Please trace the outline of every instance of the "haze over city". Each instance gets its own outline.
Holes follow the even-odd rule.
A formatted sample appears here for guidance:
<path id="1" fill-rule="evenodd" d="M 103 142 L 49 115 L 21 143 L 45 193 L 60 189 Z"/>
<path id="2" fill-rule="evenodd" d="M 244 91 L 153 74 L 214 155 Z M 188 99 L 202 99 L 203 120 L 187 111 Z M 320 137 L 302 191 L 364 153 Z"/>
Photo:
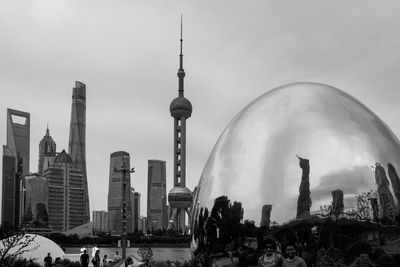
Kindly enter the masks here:
<path id="1" fill-rule="evenodd" d="M 147 159 L 158 159 L 167 161 L 167 192 L 171 189 L 173 168 L 173 121 L 169 112 L 169 103 L 177 96 L 178 88 L 180 17 L 183 13 L 183 48 L 185 76 L 185 95 L 193 105 L 192 117 L 187 121 L 187 171 L 186 186 L 192 190 L 197 184 L 207 158 L 222 131 L 232 118 L 253 99 L 278 86 L 297 81 L 310 81 L 328 84 L 341 89 L 358 99 L 374 112 L 399 136 L 400 128 L 398 114 L 400 45 L 398 12 L 400 3 L 389 1 L 384 4 L 371 1 L 338 1 L 327 3 L 316 1 L 293 2 L 289 1 L 217 1 L 184 2 L 176 1 L 135 2 L 125 1 L 112 2 L 100 1 L 38 1 L 23 3 L 4 1 L 0 4 L 0 30 L 2 37 L 0 44 L 0 96 L 1 100 L 0 119 L 0 141 L 6 142 L 6 108 L 16 109 L 31 113 L 30 172 L 37 172 L 38 145 L 48 126 L 59 151 L 68 148 L 68 139 L 72 88 L 77 80 L 87 85 L 86 156 L 91 211 L 106 210 L 110 161 L 110 153 L 121 150 L 128 152 L 136 172 L 131 175 L 131 184 L 142 196 L 141 214 L 146 216 L 147 172 Z"/>

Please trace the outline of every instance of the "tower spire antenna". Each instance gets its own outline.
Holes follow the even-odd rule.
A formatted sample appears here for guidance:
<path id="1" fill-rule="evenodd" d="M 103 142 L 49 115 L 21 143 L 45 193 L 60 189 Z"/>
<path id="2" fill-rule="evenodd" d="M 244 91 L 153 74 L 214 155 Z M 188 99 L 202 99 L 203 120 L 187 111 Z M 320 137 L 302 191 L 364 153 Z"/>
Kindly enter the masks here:
<path id="1" fill-rule="evenodd" d="M 179 79 L 179 87 L 178 92 L 180 97 L 183 97 L 184 95 L 184 81 L 185 73 L 183 67 L 183 30 L 182 13 L 181 16 L 181 23 L 180 42 L 180 56 L 179 54 L 180 62 L 179 69 L 177 74 Z"/>
<path id="2" fill-rule="evenodd" d="M 182 17 L 182 13 L 181 16 L 181 24 L 180 39 L 180 55 L 182 55 L 183 38 L 183 26 Z M 181 63 L 181 69 L 183 67 Z M 182 63 L 184 62 L 180 62 Z"/>

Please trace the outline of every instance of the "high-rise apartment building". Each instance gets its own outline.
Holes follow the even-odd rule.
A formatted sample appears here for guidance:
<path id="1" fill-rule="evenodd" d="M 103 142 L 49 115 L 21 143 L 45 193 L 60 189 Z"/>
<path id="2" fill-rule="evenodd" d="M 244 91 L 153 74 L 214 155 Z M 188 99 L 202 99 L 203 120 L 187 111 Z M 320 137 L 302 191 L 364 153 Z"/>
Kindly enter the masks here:
<path id="1" fill-rule="evenodd" d="M 71 157 L 64 150 L 55 156 L 54 164 L 44 171 L 44 176 L 47 178 L 49 191 L 48 200 L 48 221 L 49 227 L 56 231 L 60 231 L 64 232 L 86 223 L 87 223 L 85 202 L 86 196 L 82 171 L 74 165 Z"/>
<path id="2" fill-rule="evenodd" d="M 49 130 L 47 127 L 45 136 L 42 139 L 39 144 L 39 149 L 38 170 L 38 174 L 42 176 L 44 172 L 44 169 L 46 169 L 49 167 L 54 163 L 54 159 L 56 155 L 56 144 L 52 137 L 50 135 Z"/>
<path id="3" fill-rule="evenodd" d="M 93 232 L 108 232 L 108 212 L 107 212 L 103 210 L 101 211 L 94 211 L 92 212 L 93 224 Z"/>
<path id="4" fill-rule="evenodd" d="M 69 136 L 69 140 L 68 153 L 71 157 L 74 168 L 80 169 L 82 173 L 82 184 L 84 191 L 84 198 L 83 202 L 85 217 L 84 223 L 89 222 L 90 218 L 89 202 L 88 187 L 87 179 L 86 160 L 86 141 L 85 137 L 86 127 L 86 85 L 80 82 L 76 81 L 73 90 L 72 99 L 71 116 Z"/>
<path id="5" fill-rule="evenodd" d="M 3 147 L 3 159 L 2 182 L 2 222 L 7 222 L 15 226 L 19 225 L 20 221 L 20 210 L 19 206 L 20 198 L 19 194 L 20 188 L 20 178 L 29 173 L 30 138 L 30 114 L 25 112 L 11 109 L 7 109 L 7 145 Z"/>
<path id="6" fill-rule="evenodd" d="M 121 234 L 122 232 L 122 213 L 123 195 L 125 195 L 126 205 L 126 212 L 127 218 L 132 218 L 131 196 L 130 167 L 130 157 L 128 153 L 123 151 L 119 151 L 111 154 L 110 157 L 110 170 L 109 181 L 108 204 L 108 222 L 109 230 L 112 235 Z M 132 225 L 132 219 L 127 219 L 127 232 L 129 233 L 133 232 Z M 126 183 L 125 189 L 125 193 L 123 190 L 124 186 L 124 179 Z"/>
<path id="7" fill-rule="evenodd" d="M 167 229 L 168 225 L 168 217 L 166 203 L 166 162 L 159 160 L 148 160 L 148 186 L 147 209 L 147 224 L 149 230 L 152 231 L 159 229 Z"/>

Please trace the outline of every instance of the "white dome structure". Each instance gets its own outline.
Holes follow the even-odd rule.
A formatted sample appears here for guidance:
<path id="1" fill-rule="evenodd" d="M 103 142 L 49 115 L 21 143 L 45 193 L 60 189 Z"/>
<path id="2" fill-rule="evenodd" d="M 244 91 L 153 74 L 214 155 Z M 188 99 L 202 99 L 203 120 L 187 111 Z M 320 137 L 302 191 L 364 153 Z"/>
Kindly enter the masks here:
<path id="1" fill-rule="evenodd" d="M 8 254 L 11 255 L 18 251 L 28 238 L 32 240 L 27 247 L 22 250 L 26 251 L 20 255 L 20 258 L 31 259 L 36 262 L 43 264 L 43 261 L 49 252 L 54 261 L 57 257 L 63 258 L 65 254 L 61 248 L 56 243 L 49 239 L 45 237 L 39 235 L 31 234 L 27 234 L 21 238 L 15 246 L 11 248 Z M 3 247 L 5 243 L 3 239 L 0 242 L 0 247 Z"/>

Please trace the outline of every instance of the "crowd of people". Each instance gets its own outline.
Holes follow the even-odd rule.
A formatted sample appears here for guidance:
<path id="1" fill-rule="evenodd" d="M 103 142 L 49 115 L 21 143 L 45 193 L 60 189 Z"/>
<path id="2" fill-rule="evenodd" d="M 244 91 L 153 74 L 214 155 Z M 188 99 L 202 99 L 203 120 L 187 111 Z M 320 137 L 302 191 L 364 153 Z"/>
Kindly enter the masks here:
<path id="1" fill-rule="evenodd" d="M 103 257 L 101 260 L 100 254 L 100 250 L 96 248 L 95 249 L 95 250 L 92 257 L 89 256 L 86 249 L 83 249 L 81 254 L 80 255 L 80 263 L 82 267 L 88 267 L 91 262 L 93 267 L 107 267 L 111 266 L 116 263 L 120 262 L 123 258 L 120 256 L 118 251 L 117 250 L 115 254 L 110 260 L 107 255 L 103 255 Z M 51 253 L 48 253 L 46 257 L 44 259 L 44 267 L 62 267 L 61 257 L 57 257 L 53 263 L 53 258 L 51 257 Z"/>
<path id="2" fill-rule="evenodd" d="M 80 262 L 82 267 L 87 267 L 89 266 L 89 262 L 91 261 L 93 267 L 106 267 L 110 266 L 115 263 L 120 262 L 122 259 L 117 250 L 115 254 L 110 260 L 107 255 L 103 255 L 103 257 L 101 260 L 100 254 L 100 250 L 96 248 L 93 256 L 90 260 L 90 258 L 85 248 L 83 252 L 80 257 Z"/>

